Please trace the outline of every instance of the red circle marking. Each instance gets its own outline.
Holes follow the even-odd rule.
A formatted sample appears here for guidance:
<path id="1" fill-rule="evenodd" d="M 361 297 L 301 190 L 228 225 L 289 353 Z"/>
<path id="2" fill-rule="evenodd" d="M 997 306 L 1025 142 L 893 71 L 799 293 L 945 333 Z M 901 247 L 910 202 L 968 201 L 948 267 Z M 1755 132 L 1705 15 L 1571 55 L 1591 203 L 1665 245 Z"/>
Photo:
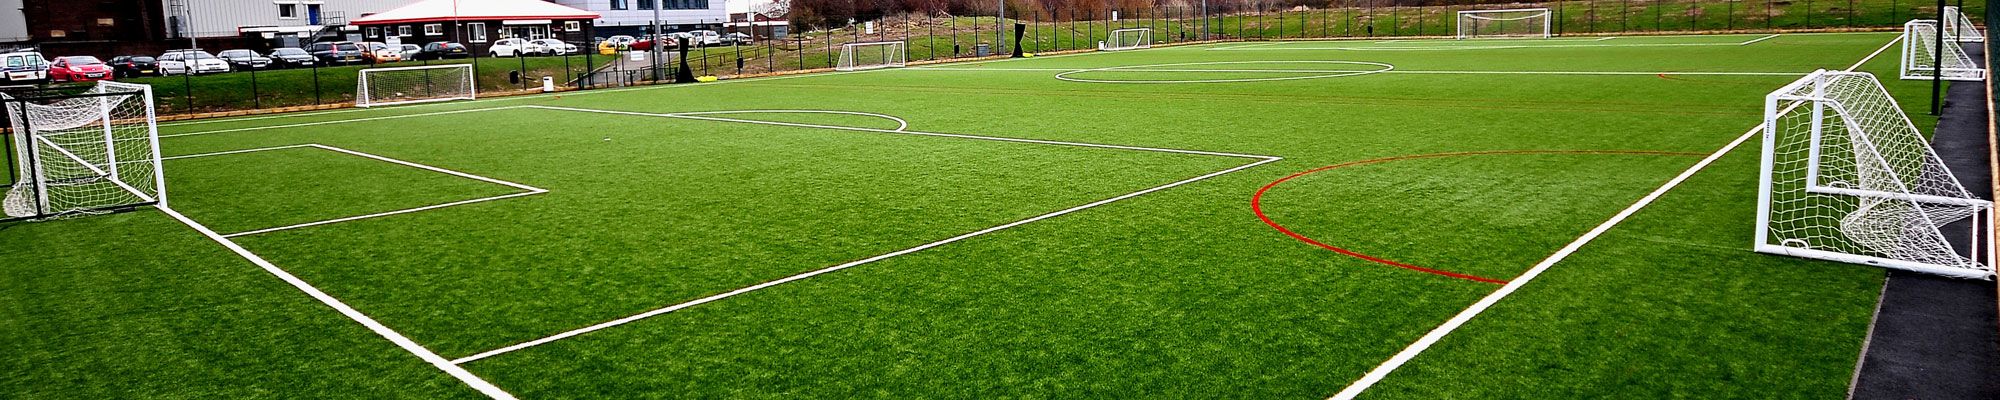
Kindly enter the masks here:
<path id="1" fill-rule="evenodd" d="M 1340 168 L 1405 160 L 1448 157 L 1490 155 L 1561 154 L 1665 155 L 1678 156 L 1701 156 L 1703 154 L 1657 151 L 1619 150 L 1492 150 L 1488 151 L 1468 151 L 1396 156 L 1354 161 L 1320 167 L 1292 174 L 1268 183 L 1256 191 L 1251 200 L 1251 207 L 1256 216 L 1266 224 L 1284 234 L 1302 242 L 1349 256 L 1385 265 L 1454 278 L 1493 284 L 1504 284 L 1508 281 L 1413 265 L 1364 254 L 1318 241 L 1291 230 L 1276 222 L 1264 213 L 1261 200 L 1268 191 L 1279 184 L 1310 174 Z"/>

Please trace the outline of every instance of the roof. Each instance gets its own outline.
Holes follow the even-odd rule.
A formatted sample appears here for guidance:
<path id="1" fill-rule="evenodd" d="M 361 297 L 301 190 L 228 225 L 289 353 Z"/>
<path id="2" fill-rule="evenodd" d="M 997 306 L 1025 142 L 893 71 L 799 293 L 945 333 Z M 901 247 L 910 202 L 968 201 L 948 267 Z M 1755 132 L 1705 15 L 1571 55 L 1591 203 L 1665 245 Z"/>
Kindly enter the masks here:
<path id="1" fill-rule="evenodd" d="M 421 0 L 401 7 L 351 20 L 352 25 L 374 25 L 450 21 L 527 20 L 578 20 L 599 18 L 600 14 L 539 0 Z"/>

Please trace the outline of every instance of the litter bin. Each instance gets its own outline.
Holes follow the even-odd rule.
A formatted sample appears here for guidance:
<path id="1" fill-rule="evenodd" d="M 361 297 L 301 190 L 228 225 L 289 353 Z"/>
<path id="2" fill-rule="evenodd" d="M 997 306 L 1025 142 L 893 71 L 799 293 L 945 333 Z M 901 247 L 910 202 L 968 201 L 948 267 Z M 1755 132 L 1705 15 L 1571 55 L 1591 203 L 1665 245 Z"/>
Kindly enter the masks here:
<path id="1" fill-rule="evenodd" d="M 986 57 L 991 55 L 991 48 L 990 44 L 986 43 L 978 43 L 975 48 L 975 57 Z"/>
<path id="2" fill-rule="evenodd" d="M 554 81 L 552 76 L 546 76 L 542 78 L 541 87 L 543 92 L 552 92 L 556 90 Z"/>

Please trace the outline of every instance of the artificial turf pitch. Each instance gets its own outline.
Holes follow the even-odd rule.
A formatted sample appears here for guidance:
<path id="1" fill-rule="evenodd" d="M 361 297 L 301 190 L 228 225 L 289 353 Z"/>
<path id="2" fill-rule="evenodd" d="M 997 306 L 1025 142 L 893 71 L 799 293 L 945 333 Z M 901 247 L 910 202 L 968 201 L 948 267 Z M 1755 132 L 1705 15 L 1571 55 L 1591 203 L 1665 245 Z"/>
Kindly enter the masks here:
<path id="1" fill-rule="evenodd" d="M 370 109 L 161 124 L 163 153 L 166 167 L 171 207 L 231 240 L 502 390 L 526 398 L 733 397 L 1324 397 L 1339 391 L 1429 331 L 1761 123 L 1762 95 L 1815 69 L 1847 69 L 1895 40 L 1894 33 L 1589 38 L 1230 43 Z M 1728 152 L 1362 393 L 1364 398 L 1841 397 L 1846 391 L 1883 276 L 1881 269 L 1751 253 L 1757 141 Z M 157 210 L 0 226 L 0 369 L 0 390 L 16 398 L 477 398 L 481 393 Z M 1882 79 L 1924 130 L 1927 83 L 1896 81 L 1894 48 L 1858 66 Z M 663 308 L 825 268 L 849 267 L 662 313 Z M 260 230 L 416 208 L 413 212 L 266 232 Z M 751 111 L 822 110 L 864 114 Z"/>

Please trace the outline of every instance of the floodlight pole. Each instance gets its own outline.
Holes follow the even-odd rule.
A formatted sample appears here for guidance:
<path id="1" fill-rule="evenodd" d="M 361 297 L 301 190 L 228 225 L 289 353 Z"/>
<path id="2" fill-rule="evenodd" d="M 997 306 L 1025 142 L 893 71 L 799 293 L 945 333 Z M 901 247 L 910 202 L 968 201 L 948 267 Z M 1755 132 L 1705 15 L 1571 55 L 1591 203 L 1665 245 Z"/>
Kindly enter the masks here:
<path id="1" fill-rule="evenodd" d="M 662 65 L 660 60 L 662 43 L 659 41 L 662 39 L 660 15 L 661 1 L 655 0 L 651 6 L 652 16 L 650 28 L 652 37 L 648 39 L 654 42 L 650 45 L 653 61 L 653 80 L 656 83 L 664 78 L 660 70 Z"/>
<path id="2" fill-rule="evenodd" d="M 1935 46 L 1932 50 L 1934 59 L 1932 75 L 1930 115 L 1941 115 L 1942 72 L 1941 67 L 1945 33 L 1944 28 L 1944 8 L 1946 4 L 1945 0 L 1937 0 L 1937 17 L 1936 21 L 1937 31 L 1934 37 Z"/>

